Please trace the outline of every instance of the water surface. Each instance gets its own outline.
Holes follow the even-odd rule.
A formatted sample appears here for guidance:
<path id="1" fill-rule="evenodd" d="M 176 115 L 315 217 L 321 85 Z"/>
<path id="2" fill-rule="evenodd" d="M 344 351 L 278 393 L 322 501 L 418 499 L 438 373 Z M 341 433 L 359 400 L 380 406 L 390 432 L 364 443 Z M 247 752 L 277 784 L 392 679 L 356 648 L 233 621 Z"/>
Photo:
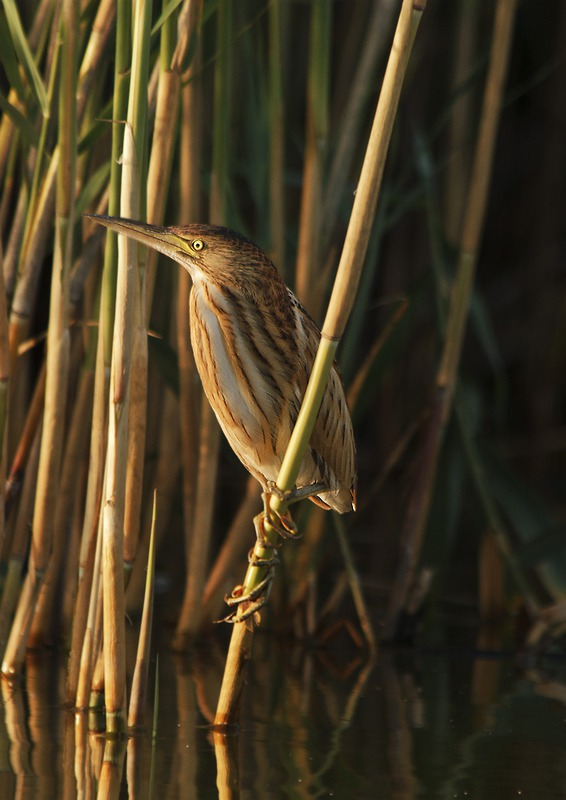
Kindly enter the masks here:
<path id="1" fill-rule="evenodd" d="M 4 685 L 0 723 L 0 798 L 151 797 L 164 798 L 382 798 L 389 800 L 468 798 L 479 800 L 566 798 L 566 705 L 565 664 L 558 658 L 543 667 L 522 668 L 514 655 L 495 652 L 380 652 L 372 665 L 361 652 L 347 645 L 311 650 L 258 635 L 245 689 L 239 730 L 226 736 L 215 735 L 210 727 L 223 668 L 224 647 L 212 645 L 186 658 L 167 651 L 160 652 L 159 708 L 155 739 L 151 733 L 153 698 L 148 698 L 148 730 L 126 741 L 107 744 L 104 736 L 88 730 L 95 718 L 64 708 L 65 660 L 47 653 L 29 657 L 24 681 Z"/>

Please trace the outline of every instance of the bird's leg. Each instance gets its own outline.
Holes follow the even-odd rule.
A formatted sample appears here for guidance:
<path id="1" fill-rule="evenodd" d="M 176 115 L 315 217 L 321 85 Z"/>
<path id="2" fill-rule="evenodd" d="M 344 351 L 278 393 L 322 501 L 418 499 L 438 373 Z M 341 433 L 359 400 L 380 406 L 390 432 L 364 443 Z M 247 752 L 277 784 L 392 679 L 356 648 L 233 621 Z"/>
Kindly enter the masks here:
<path id="1" fill-rule="evenodd" d="M 284 491 L 279 488 L 274 481 L 267 481 L 267 492 L 262 494 L 264 509 L 262 516 L 269 521 L 272 526 L 283 539 L 299 539 L 301 536 L 288 510 L 285 513 L 272 509 L 269 503 L 269 495 L 273 495 L 287 506 L 309 497 L 316 495 L 326 489 L 323 483 L 317 483 L 302 487 Z"/>
<path id="2" fill-rule="evenodd" d="M 305 486 L 288 490 L 281 490 L 274 481 L 267 481 L 267 486 L 268 494 L 273 494 L 280 500 L 288 505 L 290 505 L 302 500 L 318 494 L 327 490 L 325 484 L 321 483 L 315 483 Z"/>
<path id="3" fill-rule="evenodd" d="M 266 535 L 265 526 L 266 520 L 282 539 L 300 539 L 300 534 L 288 510 L 283 513 L 272 509 L 269 500 L 271 494 L 275 495 L 279 500 L 287 505 L 316 494 L 325 489 L 324 484 L 316 484 L 288 491 L 282 491 L 271 480 L 267 485 L 267 491 L 262 493 L 263 509 L 253 520 L 256 533 L 256 546 L 248 553 L 248 560 L 251 567 L 267 570 L 266 575 L 251 590 L 245 591 L 244 585 L 238 585 L 224 598 L 227 605 L 235 609 L 221 621 L 233 623 L 242 622 L 254 616 L 267 602 L 270 595 L 276 566 L 280 562 L 274 549 L 278 546 L 272 543 Z M 242 604 L 250 604 L 243 611 L 239 610 Z"/>

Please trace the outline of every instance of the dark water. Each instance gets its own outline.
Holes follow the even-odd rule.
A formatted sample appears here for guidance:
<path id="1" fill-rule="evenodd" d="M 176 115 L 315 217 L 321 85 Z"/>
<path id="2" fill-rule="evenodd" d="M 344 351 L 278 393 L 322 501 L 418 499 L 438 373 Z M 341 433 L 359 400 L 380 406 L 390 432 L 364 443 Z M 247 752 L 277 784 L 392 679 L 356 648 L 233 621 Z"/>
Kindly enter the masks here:
<path id="1" fill-rule="evenodd" d="M 160 653 L 159 708 L 155 742 L 150 730 L 126 741 L 106 743 L 103 736 L 88 731 L 89 716 L 78 716 L 64 707 L 65 662 L 46 655 L 29 658 L 24 682 L 2 686 L 3 704 L 0 719 L 0 798 L 154 797 L 159 798 L 383 798 L 390 800 L 421 798 L 490 800 L 566 798 L 566 666 L 559 658 L 542 668 L 521 669 L 515 657 L 494 653 L 380 653 L 373 665 L 348 645 L 310 652 L 257 635 L 243 700 L 240 731 L 230 736 L 215 735 L 210 727 L 223 668 L 224 648 L 213 646 L 186 659 L 165 651 Z M 152 697 L 148 702 L 151 729 Z"/>

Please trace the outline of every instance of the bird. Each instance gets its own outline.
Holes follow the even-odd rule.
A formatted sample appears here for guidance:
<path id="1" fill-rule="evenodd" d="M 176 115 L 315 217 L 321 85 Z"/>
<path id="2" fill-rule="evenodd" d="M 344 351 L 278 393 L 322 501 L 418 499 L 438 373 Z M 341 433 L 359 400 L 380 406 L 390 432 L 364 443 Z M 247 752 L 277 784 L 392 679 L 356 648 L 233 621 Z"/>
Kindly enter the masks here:
<path id="1" fill-rule="evenodd" d="M 321 336 L 320 330 L 282 278 L 267 254 L 244 235 L 225 227 L 200 223 L 166 227 L 124 218 L 91 214 L 86 216 L 116 233 L 129 237 L 165 255 L 186 269 L 192 278 L 189 306 L 191 342 L 203 389 L 230 446 L 249 473 L 257 479 L 265 493 L 274 491 L 282 460 L 299 412 Z M 314 428 L 296 480 L 295 492 L 325 509 L 332 509 L 342 514 L 356 509 L 356 473 L 354 433 L 342 381 L 335 363 L 332 368 Z"/>

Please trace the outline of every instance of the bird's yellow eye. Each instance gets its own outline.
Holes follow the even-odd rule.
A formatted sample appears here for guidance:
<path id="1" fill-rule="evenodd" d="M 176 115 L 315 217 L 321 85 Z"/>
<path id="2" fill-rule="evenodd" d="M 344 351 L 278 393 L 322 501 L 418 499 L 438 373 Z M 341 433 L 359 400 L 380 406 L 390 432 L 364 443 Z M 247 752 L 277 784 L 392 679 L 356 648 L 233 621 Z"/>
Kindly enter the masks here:
<path id="1" fill-rule="evenodd" d="M 201 239 L 196 239 L 192 241 L 191 246 L 192 244 L 192 249 L 198 252 L 204 250 L 205 248 L 205 244 L 203 240 Z"/>

